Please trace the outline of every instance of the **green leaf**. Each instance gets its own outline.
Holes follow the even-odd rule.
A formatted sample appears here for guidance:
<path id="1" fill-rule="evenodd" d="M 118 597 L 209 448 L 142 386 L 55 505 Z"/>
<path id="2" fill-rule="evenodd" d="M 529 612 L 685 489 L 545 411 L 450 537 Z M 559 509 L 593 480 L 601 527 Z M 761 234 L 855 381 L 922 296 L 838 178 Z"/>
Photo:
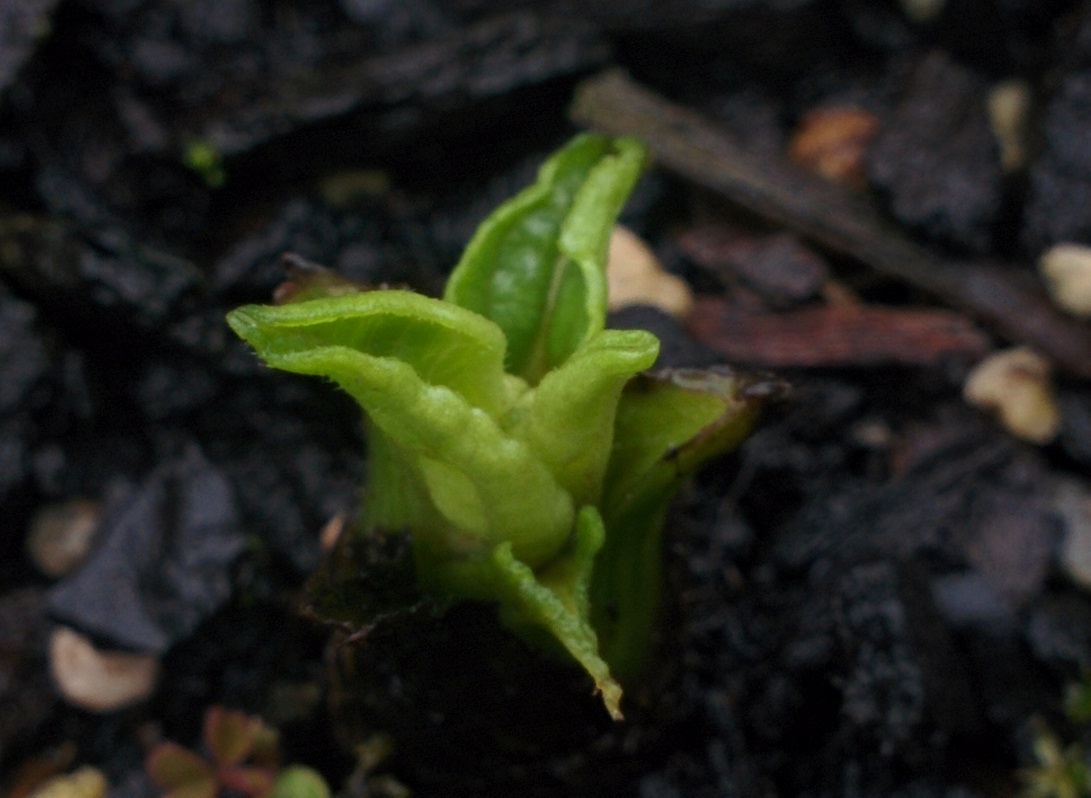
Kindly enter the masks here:
<path id="1" fill-rule="evenodd" d="M 680 371 L 633 378 L 655 360 L 659 342 L 648 332 L 603 330 L 606 302 L 605 259 L 615 220 L 644 163 L 645 150 L 635 141 L 588 134 L 577 137 L 544 164 L 536 183 L 503 205 L 481 225 L 448 282 L 444 301 L 401 291 L 365 291 L 310 266 L 281 292 L 289 306 L 239 308 L 228 322 L 272 367 L 330 378 L 356 399 L 368 416 L 369 476 L 361 530 L 366 534 L 408 531 L 417 584 L 433 598 L 496 601 L 504 620 L 529 640 L 567 651 L 592 677 L 610 713 L 620 718 L 621 681 L 638 676 L 645 663 L 660 600 L 661 526 L 678 484 L 705 460 L 734 446 L 753 422 L 759 400 L 744 382 L 730 375 Z M 337 615 L 355 615 L 343 602 L 358 599 L 364 614 L 388 616 L 385 592 L 372 601 L 336 584 Z"/>
<path id="2" fill-rule="evenodd" d="M 605 480 L 601 510 L 608 534 L 592 583 L 593 625 L 599 633 L 604 657 L 622 681 L 636 677 L 646 665 L 651 635 L 661 601 L 662 526 L 671 502 L 680 484 L 708 459 L 733 449 L 750 432 L 767 391 L 728 371 L 666 370 L 637 377 L 626 386 L 618 407 L 613 445 Z"/>
<path id="3" fill-rule="evenodd" d="M 219 779 L 222 786 L 228 791 L 252 798 L 265 798 L 272 792 L 274 785 L 274 775 L 271 769 L 259 767 L 251 767 L 234 766 L 220 768 Z"/>
<path id="4" fill-rule="evenodd" d="M 159 743 L 149 754 L 145 763 L 145 770 L 151 780 L 173 798 L 214 798 L 217 787 L 215 772 L 209 763 L 193 752 L 173 742 Z"/>
<path id="5" fill-rule="evenodd" d="M 644 164 L 645 150 L 636 140 L 585 134 L 575 138 L 541 167 L 537 182 L 497 209 L 478 229 L 448 281 L 444 298 L 497 322 L 508 340 L 507 369 L 533 383 L 572 354 L 587 338 L 603 328 L 606 307 L 605 262 L 611 229 Z"/>
<path id="6" fill-rule="evenodd" d="M 616 719 L 621 719 L 622 687 L 612 675 L 606 661 L 600 656 L 597 636 L 589 617 L 589 587 L 593 563 L 606 538 L 602 520 L 594 507 L 581 508 L 571 549 L 544 569 L 536 572 L 514 557 L 510 544 L 502 544 L 494 551 L 492 560 L 500 585 L 507 592 L 501 599 L 501 617 L 513 628 L 537 627 L 546 630 L 591 676 L 609 713 Z"/>
<path id="7" fill-rule="evenodd" d="M 205 714 L 203 731 L 205 743 L 218 765 L 238 765 L 252 753 L 254 738 L 261 724 L 260 719 L 252 718 L 237 710 L 228 710 L 221 705 L 209 707 Z"/>
<path id="8" fill-rule="evenodd" d="M 525 439 L 579 506 L 598 503 L 613 436 L 615 415 L 623 386 L 634 374 L 651 366 L 658 352 L 659 343 L 653 334 L 639 330 L 607 330 L 594 335 L 561 366 L 545 375 L 535 390 L 527 394 L 532 402 L 514 433 Z"/>
<path id="9" fill-rule="evenodd" d="M 245 307 L 234 312 L 228 321 L 273 366 L 298 373 L 324 375 L 334 380 L 367 411 L 373 430 L 372 456 L 378 489 L 390 493 L 368 510 L 371 524 L 393 528 L 410 523 L 421 561 L 482 556 L 503 540 L 511 540 L 518 558 L 535 567 L 553 557 L 568 539 L 576 512 L 571 499 L 528 445 L 505 434 L 492 415 L 509 403 L 514 391 L 500 370 L 502 339 L 496 326 L 467 310 L 405 292 L 389 291 L 321 299 L 279 307 Z"/>
<path id="10" fill-rule="evenodd" d="M 503 371 L 505 342 L 501 329 L 481 316 L 445 302 L 403 290 L 381 290 L 321 298 L 281 306 L 247 305 L 230 312 L 226 318 L 234 331 L 253 346 L 260 356 L 275 368 L 305 374 L 328 375 L 323 365 L 323 353 L 355 351 L 374 357 L 407 363 L 426 383 L 446 387 L 461 394 L 467 401 L 492 413 L 499 413 L 510 400 L 511 386 Z"/>
<path id="11" fill-rule="evenodd" d="M 328 785 L 320 774 L 312 768 L 300 765 L 293 765 L 283 770 L 277 777 L 272 792 L 272 798 L 330 798 L 331 793 Z"/>

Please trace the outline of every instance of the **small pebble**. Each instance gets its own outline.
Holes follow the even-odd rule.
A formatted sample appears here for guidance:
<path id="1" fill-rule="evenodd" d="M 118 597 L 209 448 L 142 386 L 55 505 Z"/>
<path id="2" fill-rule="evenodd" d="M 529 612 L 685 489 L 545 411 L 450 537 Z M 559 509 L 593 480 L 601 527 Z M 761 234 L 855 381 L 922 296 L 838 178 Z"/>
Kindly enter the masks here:
<path id="1" fill-rule="evenodd" d="M 89 766 L 84 766 L 71 773 L 51 778 L 31 793 L 27 798 L 104 798 L 108 785 L 104 775 L 96 768 Z"/>
<path id="2" fill-rule="evenodd" d="M 1027 119 L 1031 104 L 1031 88 L 1025 80 L 1011 79 L 1000 82 L 993 86 L 988 93 L 987 106 L 990 122 L 1000 150 L 1002 168 L 1008 172 L 1019 171 L 1027 165 Z"/>
<path id="3" fill-rule="evenodd" d="M 45 575 L 52 578 L 59 578 L 75 570 L 84 560 L 91 549 L 99 521 L 101 508 L 98 502 L 82 499 L 77 499 L 45 507 L 39 510 L 32 521 L 26 544 L 29 557 L 36 567 Z"/>
<path id="4" fill-rule="evenodd" d="M 150 696 L 155 687 L 159 671 L 159 661 L 153 656 L 120 651 L 102 651 L 94 647 L 90 640 L 72 629 L 62 626 L 55 630 L 50 642 L 49 661 L 51 673 L 61 695 L 71 704 L 93 712 L 107 713 L 139 702 Z"/>
<path id="5" fill-rule="evenodd" d="M 335 548 L 345 529 L 347 518 L 346 513 L 340 513 L 330 518 L 319 533 L 319 542 L 323 551 L 330 552 Z"/>
<path id="6" fill-rule="evenodd" d="M 978 363 L 968 377 L 963 387 L 963 398 L 971 405 L 994 413 L 1005 428 L 1015 436 L 1034 443 L 1043 444 L 1053 439 L 1059 430 L 1061 417 L 1050 379 L 1050 365 L 1043 357 L 1026 348 L 1021 347 L 994 353 Z"/>
<path id="7" fill-rule="evenodd" d="M 1056 305 L 1066 312 L 1084 318 L 1091 318 L 1091 247 L 1070 243 L 1064 243 L 1053 246 L 1043 253 L 1039 261 L 1039 269 L 1046 282 L 1050 294 Z"/>
<path id="8" fill-rule="evenodd" d="M 693 307 L 693 296 L 688 284 L 680 278 L 665 271 L 650 247 L 630 230 L 619 225 L 614 228 L 610 243 L 607 269 L 609 308 L 615 310 L 632 305 L 653 305 L 676 318 L 684 318 Z"/>
<path id="9" fill-rule="evenodd" d="M 934 21 L 943 11 L 946 0 L 901 0 L 900 4 L 905 15 L 912 22 L 918 24 L 924 24 Z"/>

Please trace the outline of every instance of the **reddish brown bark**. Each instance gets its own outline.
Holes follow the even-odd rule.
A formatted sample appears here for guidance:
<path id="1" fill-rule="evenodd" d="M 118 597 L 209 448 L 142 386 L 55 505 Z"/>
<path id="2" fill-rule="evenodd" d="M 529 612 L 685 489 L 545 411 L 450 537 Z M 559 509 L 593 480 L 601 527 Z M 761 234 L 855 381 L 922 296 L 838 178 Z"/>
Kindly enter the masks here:
<path id="1" fill-rule="evenodd" d="M 687 322 L 691 332 L 706 345 L 722 353 L 728 361 L 771 368 L 838 366 L 864 366 L 884 364 L 915 365 L 932 364 L 945 357 L 978 358 L 990 349 L 987 337 L 964 316 L 946 310 L 865 306 L 832 306 L 814 307 L 782 313 L 762 312 L 738 308 L 719 298 L 700 298 Z"/>

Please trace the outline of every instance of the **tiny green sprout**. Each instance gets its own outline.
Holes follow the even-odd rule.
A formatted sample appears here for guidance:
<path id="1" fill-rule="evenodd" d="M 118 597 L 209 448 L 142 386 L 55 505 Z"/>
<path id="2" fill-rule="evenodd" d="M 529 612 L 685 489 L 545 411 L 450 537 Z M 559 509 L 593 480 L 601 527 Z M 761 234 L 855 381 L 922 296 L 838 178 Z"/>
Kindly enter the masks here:
<path id="1" fill-rule="evenodd" d="M 1037 718 L 1033 724 L 1033 750 L 1038 765 L 1024 769 L 1019 773 L 1023 784 L 1023 795 L 1027 798 L 1089 798 L 1091 794 L 1091 777 L 1082 744 L 1074 743 L 1065 747 L 1059 737 Z"/>
<path id="2" fill-rule="evenodd" d="M 209 188 L 220 188 L 226 181 L 226 174 L 221 155 L 210 142 L 203 140 L 196 140 L 187 145 L 181 157 L 184 165 L 202 177 Z"/>
<path id="3" fill-rule="evenodd" d="M 1073 725 L 1085 725 L 1091 723 L 1091 671 L 1085 670 L 1078 681 L 1069 684 L 1065 691 L 1063 706 L 1066 717 Z"/>
<path id="4" fill-rule="evenodd" d="M 418 583 L 434 597 L 495 602 L 503 621 L 529 641 L 566 653 L 590 674 L 611 716 L 621 718 L 622 683 L 638 678 L 648 662 L 661 596 L 661 530 L 670 501 L 683 480 L 703 462 L 735 446 L 750 429 L 762 399 L 746 380 L 725 372 L 648 371 L 657 357 L 659 341 L 646 330 L 605 330 L 607 246 L 617 215 L 644 167 L 646 152 L 636 140 L 583 133 L 544 162 L 536 182 L 501 206 L 481 224 L 451 275 L 441 300 L 402 290 L 297 292 L 283 306 L 242 306 L 228 315 L 228 323 L 271 367 L 331 378 L 366 411 L 370 479 L 360 527 L 361 535 L 408 529 Z"/>
<path id="5" fill-rule="evenodd" d="M 312 768 L 300 765 L 294 765 L 284 769 L 278 776 L 273 787 L 271 798 L 330 798 L 331 794 L 329 786 L 320 774 Z"/>
<path id="6" fill-rule="evenodd" d="M 145 763 L 145 769 L 152 781 L 162 789 L 165 798 L 215 798 L 223 787 L 248 798 L 266 798 L 273 790 L 276 767 L 276 732 L 257 718 L 218 706 L 207 709 L 203 727 L 203 742 L 207 757 L 170 741 L 161 742 L 149 754 Z"/>

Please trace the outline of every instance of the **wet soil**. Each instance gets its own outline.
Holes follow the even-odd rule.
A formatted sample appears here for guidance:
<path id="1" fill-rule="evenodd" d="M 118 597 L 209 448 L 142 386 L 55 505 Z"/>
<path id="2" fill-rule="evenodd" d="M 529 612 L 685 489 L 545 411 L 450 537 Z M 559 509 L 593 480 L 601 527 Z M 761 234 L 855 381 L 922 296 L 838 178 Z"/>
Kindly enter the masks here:
<path id="1" fill-rule="evenodd" d="M 262 717 L 280 729 L 283 760 L 315 766 L 342 796 L 813 796 L 1016 796 L 1042 727 L 1072 741 L 1086 732 L 1063 715 L 1064 692 L 1091 663 L 1090 545 L 1091 329 L 1047 301 L 1035 262 L 1054 243 L 1091 244 L 1091 125 L 1091 3 L 1066 0 L 949 0 L 939 3 L 850 0 L 491 3 L 487 0 L 195 0 L 0 0 L 0 728 L 0 786 L 22 795 L 43 775 L 91 763 L 106 774 L 111 797 L 160 795 L 143 770 L 146 753 L 162 738 L 197 748 L 205 709 L 220 704 Z M 667 526 L 668 599 L 655 672 L 633 692 L 626 722 L 611 723 L 581 673 L 527 650 L 478 605 L 400 615 L 348 645 L 343 629 L 307 618 L 305 586 L 325 559 L 322 530 L 358 505 L 367 470 L 357 409 L 328 385 L 266 371 L 223 324 L 228 308 L 271 298 L 289 252 L 370 284 L 403 284 L 434 295 L 478 222 L 582 124 L 609 129 L 623 121 L 649 142 L 655 159 L 622 217 L 699 296 L 692 318 L 679 321 L 646 306 L 616 312 L 612 325 L 653 329 L 664 341 L 661 364 L 771 369 L 793 387 L 737 453 L 709 465 L 679 499 Z M 962 398 L 962 384 L 980 359 L 1014 345 L 1032 345 L 1050 364 L 1061 429 L 1045 443 L 1026 441 Z M 162 666 L 155 693 L 125 709 L 94 713 L 63 700 L 49 674 L 49 638 L 63 624 L 102 647 L 153 656 Z M 89 516 L 94 535 L 84 560 L 62 573 L 41 562 L 42 523 L 60 509 L 68 532 Z M 997 99 L 1016 97 L 1014 122 L 998 124 Z"/>

